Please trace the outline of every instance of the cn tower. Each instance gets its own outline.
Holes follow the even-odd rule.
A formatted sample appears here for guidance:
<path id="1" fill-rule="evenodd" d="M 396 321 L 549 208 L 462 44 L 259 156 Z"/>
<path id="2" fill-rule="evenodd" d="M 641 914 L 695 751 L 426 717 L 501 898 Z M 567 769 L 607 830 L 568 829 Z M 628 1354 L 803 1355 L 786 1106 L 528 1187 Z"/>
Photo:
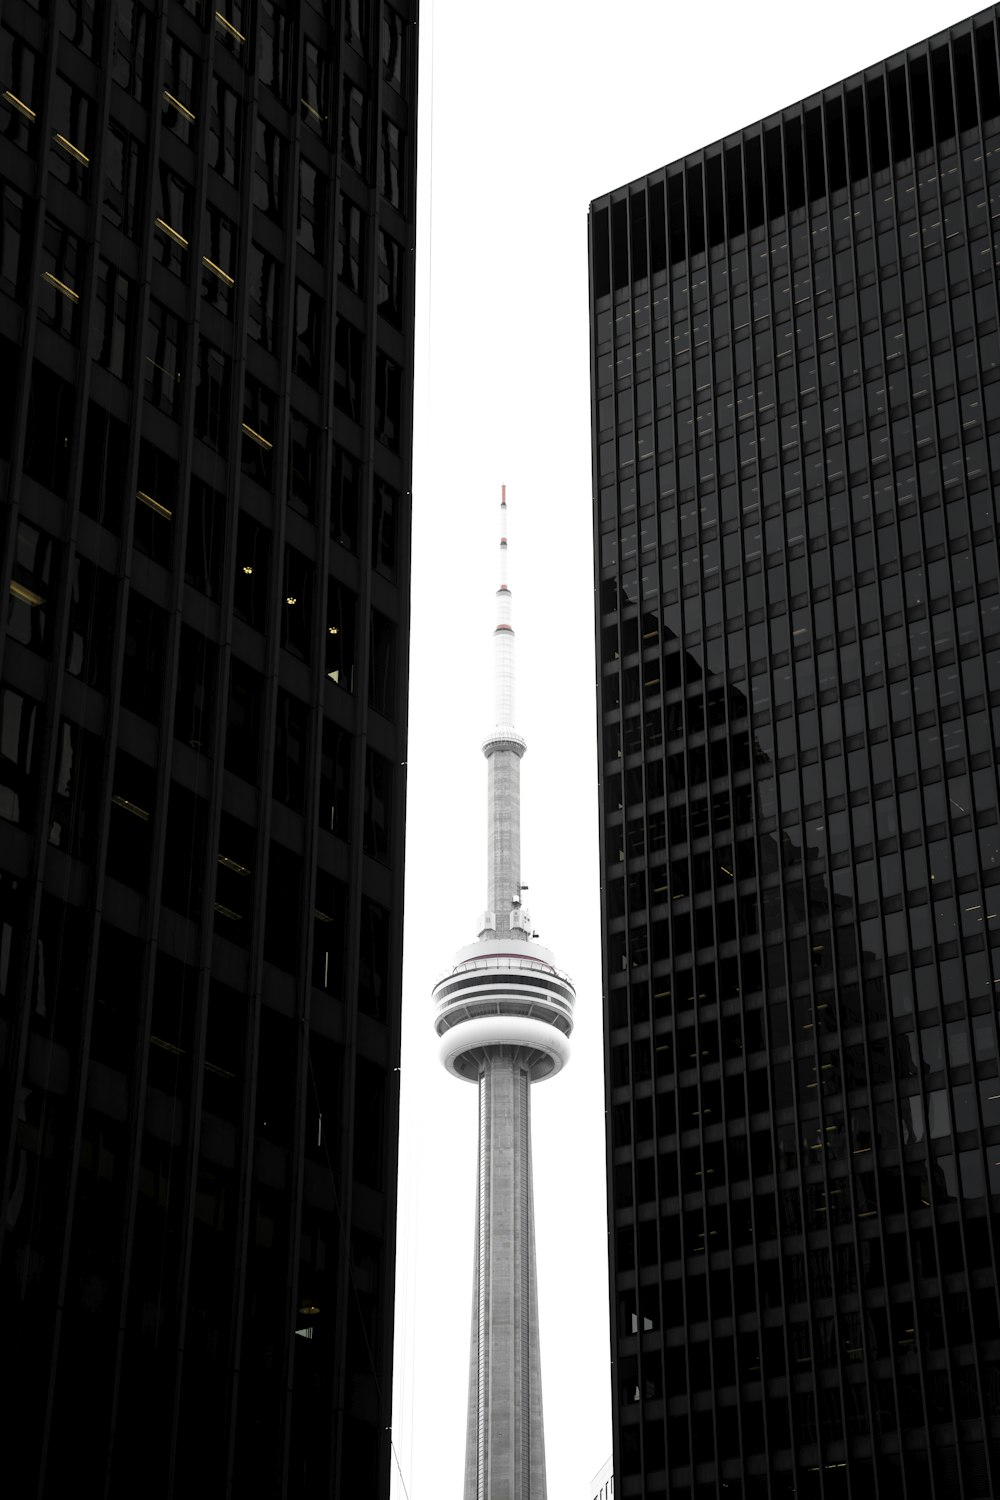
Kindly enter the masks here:
<path id="1" fill-rule="evenodd" d="M 500 508 L 500 575 L 494 643 L 495 724 L 482 746 L 488 765 L 487 851 L 487 903 L 476 942 L 458 951 L 452 971 L 434 988 L 435 1020 L 442 1060 L 450 1073 L 477 1086 L 479 1111 L 473 1299 L 464 1500 L 546 1500 L 546 1484 L 537 1303 L 530 1119 L 531 1085 L 556 1075 L 568 1060 L 576 991 L 568 977 L 555 968 L 551 952 L 537 944 L 522 899 L 520 859 L 520 763 L 527 744 L 514 727 L 514 634 L 507 574 L 507 505 L 504 485 Z"/>

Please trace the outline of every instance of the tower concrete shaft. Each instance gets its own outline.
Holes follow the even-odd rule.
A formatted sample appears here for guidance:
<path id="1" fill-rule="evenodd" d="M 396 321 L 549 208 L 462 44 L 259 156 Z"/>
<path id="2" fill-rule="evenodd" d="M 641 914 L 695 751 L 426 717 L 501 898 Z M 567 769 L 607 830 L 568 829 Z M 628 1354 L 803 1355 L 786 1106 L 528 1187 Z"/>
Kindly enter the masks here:
<path id="1" fill-rule="evenodd" d="M 461 950 L 450 973 L 434 987 L 435 1023 L 446 1068 L 455 1075 L 477 1084 L 479 1095 L 477 1203 L 464 1500 L 545 1500 L 546 1490 L 537 1299 L 530 1124 L 530 1085 L 558 1073 L 568 1059 L 575 995 L 572 982 L 555 968 L 552 955 L 532 940 L 531 922 L 521 903 L 520 854 L 520 762 L 527 746 L 514 727 L 514 635 L 507 572 L 507 507 L 505 489 L 501 500 L 500 582 L 494 644 L 495 726 L 482 747 L 488 763 L 487 909 L 481 921 L 478 941 Z"/>
<path id="2" fill-rule="evenodd" d="M 537 1296 L 530 1126 L 530 1071 L 513 1051 L 491 1051 L 484 1061 L 479 1083 L 479 1149 L 465 1483 L 464 1500 L 498 1500 L 502 1497 L 544 1500 L 546 1489 Z"/>

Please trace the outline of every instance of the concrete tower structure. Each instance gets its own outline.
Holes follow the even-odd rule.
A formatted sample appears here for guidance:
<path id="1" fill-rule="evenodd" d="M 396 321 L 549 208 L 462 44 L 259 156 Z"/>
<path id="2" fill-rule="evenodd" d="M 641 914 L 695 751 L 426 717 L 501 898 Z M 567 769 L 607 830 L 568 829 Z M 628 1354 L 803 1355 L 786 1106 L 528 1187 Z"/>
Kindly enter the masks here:
<path id="1" fill-rule="evenodd" d="M 552 953 L 534 942 L 530 919 L 523 905 L 520 863 L 520 762 L 527 744 L 514 728 L 514 636 L 507 573 L 507 506 L 504 486 L 501 503 L 500 580 L 494 641 L 495 725 L 482 747 L 488 763 L 488 855 L 487 908 L 480 920 L 478 941 L 458 951 L 453 969 L 434 989 L 435 1023 L 444 1064 L 453 1075 L 476 1084 L 480 1095 L 476 1228 L 464 1500 L 545 1500 L 546 1486 L 538 1329 L 530 1126 L 530 1085 L 559 1073 L 568 1059 L 576 991 L 567 976 L 555 969 Z"/>

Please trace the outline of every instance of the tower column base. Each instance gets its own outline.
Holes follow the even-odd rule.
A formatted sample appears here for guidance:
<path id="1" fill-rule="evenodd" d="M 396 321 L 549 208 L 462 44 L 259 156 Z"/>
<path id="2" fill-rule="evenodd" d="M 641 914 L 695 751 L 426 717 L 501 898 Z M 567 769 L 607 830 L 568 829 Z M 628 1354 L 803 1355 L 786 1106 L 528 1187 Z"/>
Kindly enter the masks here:
<path id="1" fill-rule="evenodd" d="M 479 1133 L 472 1329 L 464 1500 L 546 1500 L 546 1487 L 537 1303 L 530 1127 L 530 1074 L 515 1048 L 499 1048 L 486 1053 L 479 1076 Z"/>

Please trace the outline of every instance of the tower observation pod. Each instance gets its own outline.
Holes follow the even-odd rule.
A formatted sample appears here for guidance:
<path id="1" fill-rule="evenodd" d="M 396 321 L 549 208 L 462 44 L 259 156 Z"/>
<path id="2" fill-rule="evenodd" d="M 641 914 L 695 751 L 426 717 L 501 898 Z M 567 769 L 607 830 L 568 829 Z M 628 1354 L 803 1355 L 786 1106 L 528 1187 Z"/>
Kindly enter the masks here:
<path id="1" fill-rule="evenodd" d="M 553 1076 L 567 1063 L 575 1000 L 573 982 L 556 968 L 550 952 L 533 941 L 531 922 L 523 904 L 520 863 L 520 765 L 527 744 L 514 727 L 514 634 L 507 571 L 507 505 L 504 485 L 500 508 L 500 575 L 494 643 L 495 724 L 482 746 L 488 769 L 487 907 L 480 920 L 478 940 L 458 952 L 453 969 L 434 988 L 435 1026 L 442 1060 L 450 1073 L 477 1085 L 479 1105 L 475 1250 L 464 1500 L 545 1500 L 546 1488 L 537 1305 L 530 1121 L 530 1086 Z"/>

